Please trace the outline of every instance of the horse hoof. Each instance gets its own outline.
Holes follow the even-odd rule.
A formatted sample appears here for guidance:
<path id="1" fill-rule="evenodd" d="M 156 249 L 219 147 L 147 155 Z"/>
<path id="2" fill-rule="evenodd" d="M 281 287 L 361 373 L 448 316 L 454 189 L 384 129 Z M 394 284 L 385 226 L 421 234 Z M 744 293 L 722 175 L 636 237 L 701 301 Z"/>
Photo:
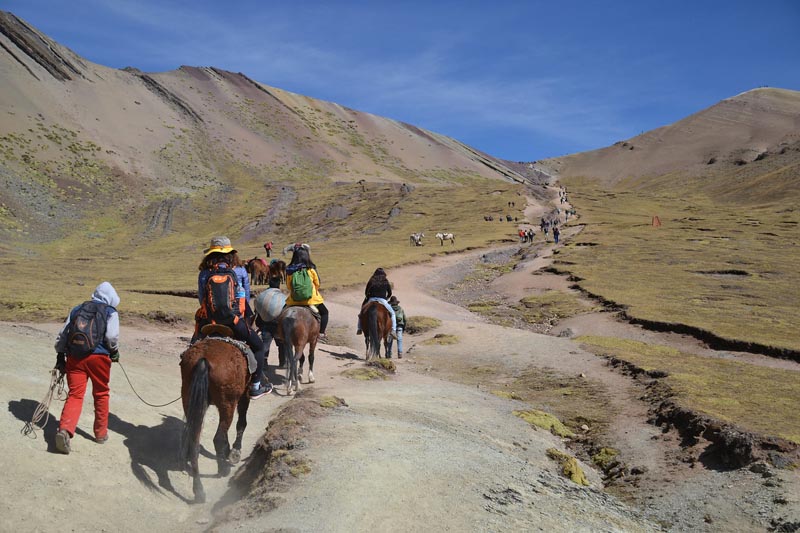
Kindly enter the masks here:
<path id="1" fill-rule="evenodd" d="M 288 396 L 292 396 L 293 394 L 293 389 L 290 387 L 288 387 L 286 391 L 286 395 Z"/>
<path id="2" fill-rule="evenodd" d="M 236 464 L 240 461 L 241 455 L 241 451 L 237 449 L 233 449 L 230 453 L 228 459 L 228 461 L 232 464 Z"/>
<path id="3" fill-rule="evenodd" d="M 312 372 L 309 372 L 308 381 L 308 383 L 314 383 L 315 381 L 315 380 L 314 376 Z"/>

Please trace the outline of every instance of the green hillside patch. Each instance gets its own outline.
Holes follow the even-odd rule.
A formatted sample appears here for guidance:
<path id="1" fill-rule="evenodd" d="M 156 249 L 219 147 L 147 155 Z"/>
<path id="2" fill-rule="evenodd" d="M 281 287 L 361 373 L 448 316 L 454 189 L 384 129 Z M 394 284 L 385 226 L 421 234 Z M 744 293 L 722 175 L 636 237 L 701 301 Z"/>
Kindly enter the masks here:
<path id="1" fill-rule="evenodd" d="M 577 208 L 584 230 L 559 250 L 560 267 L 575 276 L 582 289 L 622 306 L 630 317 L 663 324 L 683 324 L 728 341 L 742 341 L 766 347 L 798 351 L 800 347 L 797 325 L 800 321 L 800 249 L 797 245 L 800 210 L 777 202 L 769 205 L 749 206 L 718 203 L 707 197 L 628 190 L 604 191 L 584 180 L 569 182 L 571 200 Z M 652 226 L 654 216 L 659 216 L 661 227 Z"/>
<path id="2" fill-rule="evenodd" d="M 520 301 L 520 305 L 516 308 L 522 312 L 523 319 L 530 323 L 541 323 L 547 321 L 556 321 L 590 311 L 593 309 L 583 305 L 576 295 L 559 291 L 550 290 L 540 294 L 536 294 L 524 297 Z"/>
<path id="3" fill-rule="evenodd" d="M 589 350 L 600 355 L 609 356 L 631 363 L 646 371 L 660 371 L 668 374 L 663 380 L 674 392 L 678 403 L 688 408 L 759 434 L 780 437 L 800 444 L 800 377 L 800 372 L 790 370 L 769 368 L 732 360 L 704 357 L 684 353 L 669 347 L 610 337 L 583 336 L 576 339 Z"/>

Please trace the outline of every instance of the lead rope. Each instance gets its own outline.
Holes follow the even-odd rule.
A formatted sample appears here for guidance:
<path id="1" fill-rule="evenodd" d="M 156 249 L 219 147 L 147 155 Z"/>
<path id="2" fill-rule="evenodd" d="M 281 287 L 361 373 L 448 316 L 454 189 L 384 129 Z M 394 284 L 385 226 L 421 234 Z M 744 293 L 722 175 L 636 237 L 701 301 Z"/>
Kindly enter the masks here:
<path id="1" fill-rule="evenodd" d="M 182 398 L 179 395 L 175 400 L 162 404 L 158 404 L 158 405 L 150 403 L 143 399 L 138 393 L 133 386 L 124 368 L 121 363 L 122 362 L 117 361 L 117 365 L 118 364 L 122 370 L 124 375 L 130 386 L 135 395 L 145 404 L 151 407 L 157 408 L 166 406 L 176 402 Z"/>
<path id="2" fill-rule="evenodd" d="M 43 400 L 39 403 L 34 412 L 30 421 L 25 423 L 24 427 L 21 429 L 21 433 L 25 436 L 35 439 L 37 436 L 36 432 L 37 426 L 42 429 L 48 424 L 50 415 L 49 409 L 53 399 L 55 398 L 61 401 L 66 400 L 66 396 L 64 378 L 64 373 L 54 368 L 51 371 L 51 379 L 47 394 Z M 39 424 L 44 417 L 44 424 Z"/>

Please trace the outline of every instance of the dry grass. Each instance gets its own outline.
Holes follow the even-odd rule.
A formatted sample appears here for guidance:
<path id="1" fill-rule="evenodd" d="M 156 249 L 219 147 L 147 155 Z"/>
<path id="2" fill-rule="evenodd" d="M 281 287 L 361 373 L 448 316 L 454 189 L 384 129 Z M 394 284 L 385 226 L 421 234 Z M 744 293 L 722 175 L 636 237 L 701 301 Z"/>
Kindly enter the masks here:
<path id="1" fill-rule="evenodd" d="M 800 321 L 800 250 L 797 239 L 800 211 L 789 205 L 776 204 L 744 207 L 740 205 L 714 203 L 704 196 L 686 197 L 637 191 L 602 191 L 587 181 L 569 182 L 573 191 L 571 199 L 580 213 L 584 231 L 562 248 L 557 256 L 561 266 L 581 279 L 580 285 L 591 293 L 625 306 L 629 316 L 652 321 L 684 324 L 711 332 L 719 337 L 796 350 L 800 349 L 797 325 Z M 652 216 L 660 217 L 661 227 L 651 226 Z"/>
<path id="2" fill-rule="evenodd" d="M 800 412 L 797 408 L 800 403 L 800 373 L 796 371 L 773 369 L 736 361 L 697 356 L 684 353 L 669 347 L 609 337 L 584 336 L 577 339 L 588 349 L 598 354 L 612 356 L 631 363 L 647 371 L 659 370 L 669 374 L 664 380 L 676 394 L 677 401 L 686 407 L 763 435 L 774 435 L 800 444 Z"/>

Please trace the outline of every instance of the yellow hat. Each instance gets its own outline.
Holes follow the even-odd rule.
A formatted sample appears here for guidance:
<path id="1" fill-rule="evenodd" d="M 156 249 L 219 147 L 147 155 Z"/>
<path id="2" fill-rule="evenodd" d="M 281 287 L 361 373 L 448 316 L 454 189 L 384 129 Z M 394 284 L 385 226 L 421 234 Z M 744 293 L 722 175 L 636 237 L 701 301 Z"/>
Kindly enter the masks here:
<path id="1" fill-rule="evenodd" d="M 233 252 L 235 253 L 237 252 L 232 246 L 230 239 L 224 236 L 219 236 L 211 239 L 210 247 L 204 250 L 204 257 L 212 253 L 220 253 L 225 254 Z"/>

